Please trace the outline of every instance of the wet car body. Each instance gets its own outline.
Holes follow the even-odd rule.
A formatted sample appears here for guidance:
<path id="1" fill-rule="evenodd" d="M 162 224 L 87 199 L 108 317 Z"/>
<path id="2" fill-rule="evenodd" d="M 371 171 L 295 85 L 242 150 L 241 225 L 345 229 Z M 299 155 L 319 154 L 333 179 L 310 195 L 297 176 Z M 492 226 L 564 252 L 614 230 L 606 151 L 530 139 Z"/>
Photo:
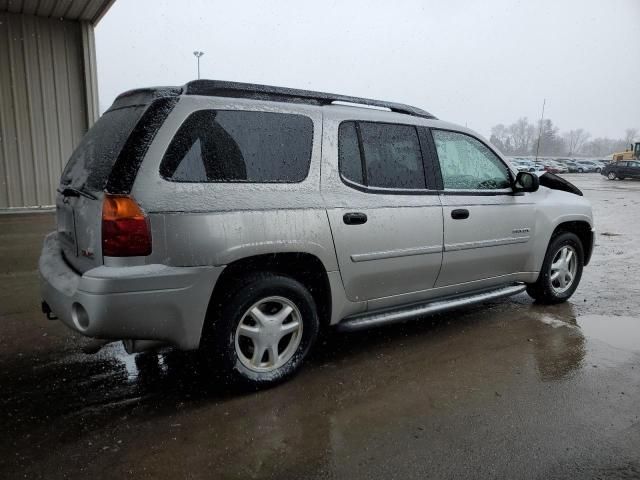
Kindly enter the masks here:
<path id="1" fill-rule="evenodd" d="M 574 273 L 563 267 L 576 281 L 562 299 L 577 287 L 575 262 L 588 263 L 593 246 L 593 221 L 589 202 L 566 186 L 537 186 L 537 177 L 516 176 L 484 139 L 471 130 L 442 121 L 414 107 L 320 93 L 216 81 L 196 81 L 182 87 L 136 90 L 121 95 L 103 118 L 105 123 L 116 114 L 126 117 L 109 128 L 121 128 L 115 159 L 97 161 L 104 135 L 88 135 L 63 174 L 57 202 L 58 229 L 47 237 L 40 260 L 44 309 L 84 336 L 127 341 L 128 351 L 135 352 L 161 342 L 187 350 L 200 348 L 229 349 L 229 366 L 250 381 L 267 384 L 285 378 L 295 370 L 282 360 L 302 361 L 321 325 L 358 330 L 521 292 L 547 277 L 539 275 L 549 256 L 549 245 L 559 236 L 573 236 Z M 277 173 L 266 171 L 254 147 L 275 137 L 281 142 L 265 144 L 287 162 Z M 484 171 L 464 164 L 460 151 L 472 149 Z M 220 333 L 221 323 L 211 319 L 215 309 L 219 318 L 235 318 L 233 330 Z M 281 349 L 278 338 L 285 338 L 295 349 Z M 228 337 L 235 338 L 235 346 L 217 343 Z M 253 303 L 253 291 L 268 292 Z M 247 348 L 238 342 L 241 337 L 251 338 Z M 364 108 L 368 102 L 388 110 Z M 361 106 L 338 105 L 333 101 L 350 102 Z"/>

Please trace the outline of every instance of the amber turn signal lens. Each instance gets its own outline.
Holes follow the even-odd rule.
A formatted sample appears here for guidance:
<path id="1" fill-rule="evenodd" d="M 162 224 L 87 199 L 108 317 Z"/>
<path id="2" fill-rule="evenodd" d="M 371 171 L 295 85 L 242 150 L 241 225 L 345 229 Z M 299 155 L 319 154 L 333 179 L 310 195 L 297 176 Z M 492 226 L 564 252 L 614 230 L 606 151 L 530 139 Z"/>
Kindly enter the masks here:
<path id="1" fill-rule="evenodd" d="M 103 256 L 121 257 L 140 256 L 148 256 L 152 250 L 151 234 L 148 219 L 134 199 L 125 195 L 115 195 L 105 194 L 102 212 L 102 250 Z"/>

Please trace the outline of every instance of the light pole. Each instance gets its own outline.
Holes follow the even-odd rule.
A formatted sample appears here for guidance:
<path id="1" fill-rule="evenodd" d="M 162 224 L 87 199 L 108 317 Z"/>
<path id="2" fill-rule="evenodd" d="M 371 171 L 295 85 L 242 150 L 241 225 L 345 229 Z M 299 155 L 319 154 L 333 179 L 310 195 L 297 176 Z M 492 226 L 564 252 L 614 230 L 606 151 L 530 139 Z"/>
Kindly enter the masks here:
<path id="1" fill-rule="evenodd" d="M 193 55 L 196 57 L 197 63 L 197 79 L 200 79 L 200 57 L 204 55 L 204 52 L 202 51 L 193 51 Z"/>
<path id="2" fill-rule="evenodd" d="M 537 143 L 535 160 L 537 163 L 538 159 L 538 155 L 541 141 L 542 128 L 543 128 L 544 113 L 546 101 L 546 97 L 544 100 L 543 98 L 542 112 L 540 122 L 539 134 Z"/>

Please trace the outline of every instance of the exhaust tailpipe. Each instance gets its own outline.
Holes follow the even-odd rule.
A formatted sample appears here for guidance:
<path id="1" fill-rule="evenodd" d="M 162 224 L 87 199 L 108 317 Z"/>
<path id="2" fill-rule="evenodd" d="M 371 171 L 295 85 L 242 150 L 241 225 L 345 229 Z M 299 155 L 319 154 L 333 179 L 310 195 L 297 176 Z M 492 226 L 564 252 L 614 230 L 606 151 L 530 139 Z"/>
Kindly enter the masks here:
<path id="1" fill-rule="evenodd" d="M 128 354 L 139 353 L 160 348 L 166 345 L 166 343 L 162 341 L 152 340 L 137 340 L 125 339 L 127 340 L 122 340 L 125 350 Z"/>

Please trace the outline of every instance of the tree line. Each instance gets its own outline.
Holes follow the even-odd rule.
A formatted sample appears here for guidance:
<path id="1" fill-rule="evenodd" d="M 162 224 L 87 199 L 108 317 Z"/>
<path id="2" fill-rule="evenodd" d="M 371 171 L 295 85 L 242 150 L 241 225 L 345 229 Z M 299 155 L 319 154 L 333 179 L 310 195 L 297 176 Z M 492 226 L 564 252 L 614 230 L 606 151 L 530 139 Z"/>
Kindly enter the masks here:
<path id="1" fill-rule="evenodd" d="M 528 117 L 522 117 L 510 125 L 499 124 L 492 127 L 490 140 L 504 155 L 535 155 L 540 136 L 538 156 L 567 156 L 605 157 L 614 152 L 623 151 L 638 137 L 638 129 L 630 128 L 625 131 L 624 138 L 614 139 L 604 137 L 592 138 L 588 132 L 581 128 L 561 133 L 559 129 L 551 119 L 546 119 L 536 125 L 528 121 Z"/>

